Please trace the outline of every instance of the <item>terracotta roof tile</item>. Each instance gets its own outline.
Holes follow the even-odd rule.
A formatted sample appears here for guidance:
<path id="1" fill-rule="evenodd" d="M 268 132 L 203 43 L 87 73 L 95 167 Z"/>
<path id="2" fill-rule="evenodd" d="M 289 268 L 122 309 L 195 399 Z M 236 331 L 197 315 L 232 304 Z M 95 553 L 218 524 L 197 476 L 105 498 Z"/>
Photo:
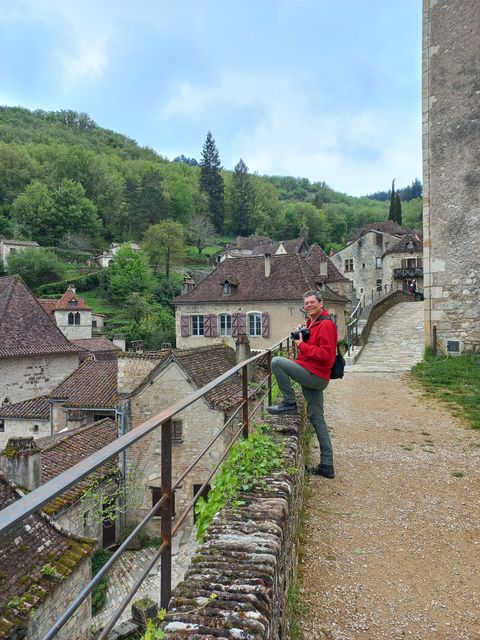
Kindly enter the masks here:
<path id="1" fill-rule="evenodd" d="M 104 336 L 96 336 L 91 338 L 71 339 L 71 343 L 72 342 L 83 350 L 88 352 L 95 353 L 109 351 L 121 351 L 121 348 L 116 345 Z"/>
<path id="2" fill-rule="evenodd" d="M 115 408 L 117 404 L 117 361 L 96 361 L 91 362 L 87 361 L 78 368 L 65 380 L 48 395 L 49 398 L 66 398 L 65 406 L 75 408 Z"/>
<path id="3" fill-rule="evenodd" d="M 385 221 L 369 223 L 358 228 L 348 239 L 349 243 L 358 239 L 367 233 L 374 231 L 400 236 L 412 231 L 403 227 L 396 222 L 390 220 Z"/>
<path id="4" fill-rule="evenodd" d="M 0 279 L 0 357 L 43 355 L 58 353 L 72 353 L 80 351 L 79 347 L 69 342 L 57 326 L 42 308 L 32 293 L 19 276 L 7 276 Z"/>
<path id="5" fill-rule="evenodd" d="M 316 289 L 321 282 L 320 278 L 300 254 L 271 255 L 271 272 L 269 277 L 265 277 L 265 257 L 255 257 L 233 258 L 225 260 L 192 290 L 185 294 L 174 298 L 173 304 L 187 304 L 195 302 L 217 302 L 223 300 L 230 302 L 263 301 L 277 301 L 301 300 L 304 292 L 311 289 Z M 230 282 L 232 277 L 237 277 L 239 285 L 232 288 L 231 294 L 223 298 L 221 283 L 227 278 Z M 347 301 L 344 297 L 327 290 L 324 294 L 325 301 Z"/>
<path id="6" fill-rule="evenodd" d="M 256 235 L 248 237 L 238 236 L 237 237 L 233 245 L 234 248 L 252 250 L 259 245 L 269 245 L 273 243 L 272 239 L 265 236 Z"/>
<path id="7" fill-rule="evenodd" d="M 67 290 L 60 299 L 57 303 L 56 308 L 58 310 L 70 310 L 74 308 L 78 310 L 91 310 L 91 308 L 86 304 L 82 298 L 77 295 L 73 289 L 69 288 Z M 75 303 L 75 307 L 72 307 L 72 302 Z"/>
<path id="8" fill-rule="evenodd" d="M 306 261 L 315 273 L 319 274 L 320 270 L 320 262 L 327 262 L 327 276 L 317 276 L 324 282 L 336 282 L 349 280 L 342 275 L 334 264 L 317 243 L 313 243 L 305 256 Z"/>
<path id="9" fill-rule="evenodd" d="M 3 405 L 0 409 L 0 418 L 20 418 L 44 420 L 50 420 L 50 414 L 51 404 L 45 396 L 42 396 L 21 402 Z"/>
<path id="10" fill-rule="evenodd" d="M 8 532 L 0 536 L 0 574 L 1 578 L 0 601 L 0 616 L 2 620 L 0 627 L 0 638 L 16 638 L 15 629 L 27 624 L 19 620 L 9 603 L 15 598 L 28 602 L 40 603 L 50 594 L 55 592 L 61 583 L 59 579 L 50 579 L 42 573 L 42 567 L 48 564 L 55 568 L 59 575 L 68 575 L 88 556 L 94 551 L 94 541 L 89 539 L 67 534 L 54 527 L 44 515 L 32 514 Z M 20 495 L 0 474 L 0 510 L 19 499 Z"/>
<path id="11" fill-rule="evenodd" d="M 34 440 L 41 453 L 41 484 L 45 483 L 112 442 L 118 437 L 118 426 L 112 419 L 107 418 L 88 425 Z M 87 487 L 96 480 L 100 480 L 117 472 L 118 466 L 118 459 L 114 458 L 66 491 L 43 508 L 46 513 L 55 513 L 77 501 Z"/>
<path id="12" fill-rule="evenodd" d="M 53 316 L 58 300 L 46 299 L 42 299 L 38 298 L 37 300 L 43 309 L 48 315 Z"/>
<path id="13" fill-rule="evenodd" d="M 394 245 L 390 248 L 385 251 L 385 254 L 394 253 L 408 253 L 409 251 L 418 252 L 423 252 L 423 238 L 421 234 L 414 234 L 407 234 Z"/>

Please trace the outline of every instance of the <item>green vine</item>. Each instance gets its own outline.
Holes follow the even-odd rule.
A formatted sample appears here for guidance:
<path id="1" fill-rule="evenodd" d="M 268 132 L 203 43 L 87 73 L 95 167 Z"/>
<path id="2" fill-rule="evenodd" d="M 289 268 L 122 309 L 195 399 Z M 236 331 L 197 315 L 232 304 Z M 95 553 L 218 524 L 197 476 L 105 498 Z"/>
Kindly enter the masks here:
<path id="1" fill-rule="evenodd" d="M 214 478 L 207 502 L 203 497 L 199 498 L 195 506 L 197 533 L 197 540 L 202 540 L 214 517 L 227 503 L 234 507 L 246 503 L 239 498 L 241 491 L 248 491 L 255 487 L 268 488 L 265 478 L 269 473 L 281 467 L 282 463 L 282 447 L 269 435 L 265 431 L 267 425 L 259 425 L 255 431 L 246 439 L 241 440 L 234 445 L 221 469 Z"/>

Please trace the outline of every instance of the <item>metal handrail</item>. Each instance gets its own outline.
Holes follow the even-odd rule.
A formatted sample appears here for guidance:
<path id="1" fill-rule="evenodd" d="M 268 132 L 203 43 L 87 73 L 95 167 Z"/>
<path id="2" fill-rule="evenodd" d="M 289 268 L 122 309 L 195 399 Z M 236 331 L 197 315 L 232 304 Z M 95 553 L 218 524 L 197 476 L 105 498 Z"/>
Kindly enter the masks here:
<path id="1" fill-rule="evenodd" d="M 265 357 L 265 351 L 255 355 L 232 368 L 200 389 L 175 403 L 138 427 L 127 433 L 8 506 L 0 512 L 0 535 L 6 532 L 56 497 L 61 494 L 133 444 L 161 425 L 162 431 L 162 495 L 160 499 L 121 544 L 117 550 L 69 606 L 42 640 L 52 640 L 115 562 L 131 541 L 161 508 L 161 526 L 162 542 L 158 551 L 101 634 L 99 640 L 105 638 L 157 560 L 161 557 L 161 606 L 166 608 L 171 595 L 171 539 L 185 519 L 193 505 L 240 435 L 248 438 L 249 420 L 263 402 L 267 394 L 271 404 L 272 386 L 271 362 L 272 351 L 282 349 L 284 342 L 290 349 L 290 338 L 285 337 L 267 350 L 268 375 L 257 386 L 263 385 L 267 381 L 267 389 L 260 401 L 249 415 L 248 400 L 256 391 L 248 393 L 247 366 Z M 171 448 L 172 418 L 177 414 L 201 398 L 242 369 L 242 401 L 220 430 L 172 486 L 171 473 Z M 172 531 L 171 497 L 175 489 L 213 445 L 237 415 L 243 409 L 242 427 L 237 432 L 216 466 L 182 514 Z"/>

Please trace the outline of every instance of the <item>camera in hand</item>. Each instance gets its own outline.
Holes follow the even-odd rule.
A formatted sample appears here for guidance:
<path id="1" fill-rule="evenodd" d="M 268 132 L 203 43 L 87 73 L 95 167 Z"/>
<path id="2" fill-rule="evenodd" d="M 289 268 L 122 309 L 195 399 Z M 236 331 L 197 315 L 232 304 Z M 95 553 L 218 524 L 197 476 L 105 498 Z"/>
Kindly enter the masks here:
<path id="1" fill-rule="evenodd" d="M 304 325 L 301 325 L 298 330 L 294 331 L 291 332 L 291 338 L 294 340 L 298 340 L 300 339 L 300 335 L 302 335 L 304 341 L 306 341 L 310 336 L 310 332 L 308 328 Z"/>

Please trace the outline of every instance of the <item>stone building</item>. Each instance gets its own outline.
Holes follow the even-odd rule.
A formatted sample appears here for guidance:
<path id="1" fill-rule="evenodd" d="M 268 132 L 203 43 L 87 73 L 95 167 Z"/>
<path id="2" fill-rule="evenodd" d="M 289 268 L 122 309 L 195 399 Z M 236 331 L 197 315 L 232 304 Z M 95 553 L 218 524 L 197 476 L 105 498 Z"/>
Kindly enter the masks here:
<path id="1" fill-rule="evenodd" d="M 59 300 L 39 299 L 39 302 L 43 309 L 52 316 L 57 325 L 65 336 L 69 339 L 87 339 L 92 337 L 92 310 L 77 293 L 74 285 L 69 285 L 68 289 Z"/>
<path id="2" fill-rule="evenodd" d="M 16 403 L 49 393 L 78 366 L 81 349 L 67 340 L 61 331 L 44 311 L 32 293 L 20 277 L 16 276 L 0 277 L 0 406 L 9 403 Z"/>
<path id="3" fill-rule="evenodd" d="M 172 300 L 176 310 L 176 343 L 179 348 L 189 348 L 223 342 L 232 346 L 238 334 L 247 333 L 253 349 L 264 349 L 279 342 L 283 338 L 305 318 L 302 308 L 303 294 L 308 290 L 321 290 L 324 298 L 324 305 L 337 324 L 339 336 L 345 336 L 345 312 L 348 298 L 335 292 L 325 283 L 325 278 L 315 272 L 300 254 L 272 255 L 262 256 L 230 259 L 223 262 L 195 287 Z"/>
<path id="4" fill-rule="evenodd" d="M 123 354 L 119 359 L 119 391 L 121 395 L 119 403 L 126 431 L 133 429 L 174 403 L 185 397 L 227 371 L 237 363 L 235 351 L 224 345 L 215 344 L 188 350 L 166 350 L 151 357 L 147 355 Z M 227 418 L 242 400 L 241 377 L 234 375 L 204 397 L 175 416 L 173 420 L 173 441 L 172 462 L 174 479 L 179 476 L 219 431 Z M 144 470 L 146 490 L 143 503 L 127 513 L 132 522 L 141 520 L 160 498 L 161 474 L 161 430 L 159 427 L 127 450 L 127 465 Z M 233 429 L 228 427 L 209 452 L 189 474 L 175 493 L 174 511 L 179 515 L 204 482 L 231 441 Z M 160 535 L 160 521 L 159 516 L 150 522 L 146 530 L 152 535 Z M 235 424 L 238 429 L 238 420 Z"/>
<path id="5" fill-rule="evenodd" d="M 422 288 L 423 284 L 422 258 L 423 252 L 421 235 L 414 231 L 406 229 L 391 220 L 364 225 L 348 239 L 348 245 L 330 257 L 339 272 L 352 281 L 355 299 L 359 299 L 362 294 L 373 290 L 400 289 L 407 291 L 412 279 L 416 280 L 417 288 Z M 409 271 L 396 271 L 414 263 L 416 270 L 415 277 L 409 275 Z"/>
<path id="6" fill-rule="evenodd" d="M 27 638 L 31 640 L 40 640 L 44 636 L 91 579 L 91 566 L 90 557 L 95 546 L 92 539 L 68 533 L 52 521 L 43 513 L 29 515 L 22 523 L 0 536 L 0 639 Z M 91 600 L 89 596 L 56 637 L 60 640 L 86 640 L 91 637 Z M 0 510 L 22 497 L 23 493 L 0 474 Z"/>
<path id="7" fill-rule="evenodd" d="M 2 263 L 5 268 L 7 267 L 8 259 L 10 255 L 28 248 L 39 248 L 39 244 L 34 241 L 8 239 L 0 237 L 0 263 Z"/>
<path id="8" fill-rule="evenodd" d="M 351 303 L 354 297 L 353 292 L 353 284 L 351 280 L 342 275 L 333 262 L 325 253 L 321 247 L 316 242 L 310 246 L 304 257 L 307 263 L 317 275 L 318 282 L 325 284 L 334 292 L 348 299 L 347 309 L 351 308 Z"/>
<path id="9" fill-rule="evenodd" d="M 38 438 L 47 436 L 52 433 L 52 405 L 46 396 L 42 396 L 17 403 L 8 403 L 0 407 L 0 450 L 4 448 L 9 438 L 14 437 L 29 437 Z"/>
<path id="10" fill-rule="evenodd" d="M 423 157 L 424 213 L 425 327 L 426 344 L 432 344 L 433 330 L 435 325 L 438 340 L 447 351 L 453 354 L 465 351 L 478 351 L 480 347 L 480 127 L 479 113 L 480 93 L 480 8 L 477 0 L 446 0 L 442 2 L 423 0 Z"/>

